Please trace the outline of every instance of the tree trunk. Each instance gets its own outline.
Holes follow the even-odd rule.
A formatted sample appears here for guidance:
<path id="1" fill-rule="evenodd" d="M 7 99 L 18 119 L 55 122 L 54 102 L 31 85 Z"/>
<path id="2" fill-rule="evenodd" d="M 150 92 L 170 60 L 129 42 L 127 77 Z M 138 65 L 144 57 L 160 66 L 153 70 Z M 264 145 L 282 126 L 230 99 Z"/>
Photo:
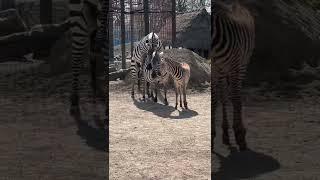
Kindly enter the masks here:
<path id="1" fill-rule="evenodd" d="M 145 0 L 143 1 L 144 5 L 144 14 L 145 30 L 145 35 L 149 34 L 150 31 L 149 26 L 149 1 L 147 0 Z"/>
<path id="2" fill-rule="evenodd" d="M 126 56 L 125 39 L 126 39 L 125 32 L 125 16 L 124 11 L 125 9 L 124 4 L 124 0 L 120 0 L 121 12 L 121 43 L 122 59 L 122 69 L 125 69 L 126 67 Z"/>
<path id="3" fill-rule="evenodd" d="M 55 43 L 63 34 L 65 32 L 70 29 L 70 25 L 67 21 L 60 24 L 44 25 L 35 27 L 29 31 L 25 32 L 16 33 L 5 36 L 0 37 L 0 59 L 4 59 L 8 57 L 14 57 L 26 55 L 26 54 L 38 52 L 44 49 L 49 51 L 53 43 Z"/>
<path id="4" fill-rule="evenodd" d="M 52 0 L 40 0 L 40 24 L 51 24 L 52 22 Z"/>
<path id="5" fill-rule="evenodd" d="M 109 81 L 116 81 L 119 77 L 121 80 L 125 79 L 125 78 L 129 72 L 129 69 L 122 69 L 122 70 L 110 73 L 109 74 Z"/>
<path id="6" fill-rule="evenodd" d="M 109 12 L 109 17 L 108 15 L 109 23 L 109 37 L 110 41 L 108 42 L 110 42 L 109 49 L 109 55 L 110 53 L 109 62 L 112 64 L 114 64 L 114 48 L 113 33 L 113 28 L 114 30 L 113 23 L 113 13 L 111 12 Z M 109 3 L 109 7 L 112 9 L 113 0 L 110 0 Z"/>
<path id="7" fill-rule="evenodd" d="M 15 0 L 1 0 L 0 3 L 0 10 L 5 10 L 13 8 L 15 8 Z"/>
<path id="8" fill-rule="evenodd" d="M 27 28 L 23 20 L 15 9 L 7 9 L 9 10 L 1 11 L 0 12 L 0 28 L 1 26 L 0 32 L 0 36 L 3 36 L 18 32 L 23 32 L 27 30 Z"/>
<path id="9" fill-rule="evenodd" d="M 172 47 L 175 47 L 176 37 L 176 0 L 172 0 Z"/>

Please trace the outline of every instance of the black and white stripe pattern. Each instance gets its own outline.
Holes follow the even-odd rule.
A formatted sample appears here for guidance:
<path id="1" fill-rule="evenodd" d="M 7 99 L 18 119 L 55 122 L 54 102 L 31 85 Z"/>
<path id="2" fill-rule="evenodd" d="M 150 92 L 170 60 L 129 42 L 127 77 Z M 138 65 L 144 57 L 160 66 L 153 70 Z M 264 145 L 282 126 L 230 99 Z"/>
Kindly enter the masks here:
<path id="1" fill-rule="evenodd" d="M 155 90 L 157 87 L 158 81 L 161 76 L 160 69 L 161 58 L 160 57 L 157 50 L 152 50 L 155 48 L 151 48 L 148 53 L 142 68 L 143 70 L 143 74 L 141 78 L 143 81 L 143 82 L 151 84 Z M 145 88 L 147 87 L 145 83 L 144 85 L 143 94 L 143 98 L 145 101 Z M 155 91 L 156 95 L 155 93 L 154 101 L 157 102 L 157 91 Z M 153 97 L 153 90 L 151 90 L 151 97 Z"/>
<path id="2" fill-rule="evenodd" d="M 144 79 L 142 78 L 143 74 L 142 70 L 142 66 L 144 63 L 145 58 L 146 58 L 148 53 L 151 48 L 156 48 L 154 49 L 160 50 L 162 47 L 161 41 L 159 39 L 158 35 L 155 33 L 151 32 L 140 40 L 138 44 L 136 46 L 133 51 L 133 56 L 131 62 L 130 71 L 131 69 L 132 83 L 132 89 L 131 94 L 133 99 L 134 97 L 134 87 L 136 82 L 138 82 L 138 87 L 140 90 L 140 84 Z M 148 90 L 147 88 L 147 93 L 149 94 Z"/>
<path id="3" fill-rule="evenodd" d="M 88 47 L 90 47 L 89 53 L 91 70 L 91 85 L 95 94 L 96 90 L 95 87 L 96 79 L 95 68 L 96 64 L 95 59 L 91 55 L 96 48 L 95 41 L 102 42 L 105 35 L 101 29 L 98 32 L 98 25 L 101 25 L 100 19 L 102 19 L 106 13 L 101 13 L 102 7 L 100 3 L 108 3 L 108 1 L 88 0 L 69 0 L 69 5 L 70 15 L 69 20 L 72 25 L 71 29 L 72 65 L 72 73 L 73 77 L 72 82 L 71 107 L 70 111 L 71 113 L 79 111 L 79 97 L 78 93 L 79 83 L 79 76 L 85 52 L 86 52 Z"/>
<path id="4" fill-rule="evenodd" d="M 248 62 L 251 57 L 254 47 L 255 30 L 254 19 L 247 9 L 240 5 L 238 1 L 228 5 L 219 1 L 213 4 L 212 27 L 212 45 L 211 50 L 212 86 L 212 107 L 213 111 L 211 127 L 213 132 L 212 145 L 213 148 L 214 138 L 216 134 L 215 129 L 215 112 L 218 100 L 218 92 L 221 92 L 220 98 L 223 108 L 223 140 L 224 144 L 230 144 L 229 140 L 228 129 L 229 127 L 226 115 L 226 102 L 230 97 L 233 107 L 233 127 L 236 137 L 236 141 L 240 148 L 242 150 L 246 149 L 246 142 L 245 137 L 246 131 L 242 122 L 242 108 L 240 92 L 242 81 L 245 76 Z"/>

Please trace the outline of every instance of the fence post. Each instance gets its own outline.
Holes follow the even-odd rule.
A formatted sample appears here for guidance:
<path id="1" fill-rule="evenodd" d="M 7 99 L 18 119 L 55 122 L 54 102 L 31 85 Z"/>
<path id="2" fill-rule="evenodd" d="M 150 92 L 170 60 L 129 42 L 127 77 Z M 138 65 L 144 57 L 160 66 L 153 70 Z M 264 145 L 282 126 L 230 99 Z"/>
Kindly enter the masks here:
<path id="1" fill-rule="evenodd" d="M 40 23 L 43 24 L 51 24 L 52 22 L 52 0 L 40 0 Z"/>
<path id="2" fill-rule="evenodd" d="M 52 24 L 52 0 L 40 0 L 40 24 Z M 48 57 L 50 54 L 50 48 L 45 48 L 42 50 L 40 50 L 36 52 L 35 51 L 33 56 L 35 59 L 40 58 Z"/>
<path id="3" fill-rule="evenodd" d="M 114 50 L 113 33 L 113 14 L 111 10 L 110 12 L 109 10 L 108 20 L 109 24 L 108 29 L 109 27 L 109 60 L 110 64 L 114 64 Z M 109 7 L 112 11 L 113 10 L 113 0 L 109 0 Z"/>
<path id="4" fill-rule="evenodd" d="M 145 30 L 145 35 L 149 34 L 150 31 L 149 26 L 149 1 L 147 0 L 142 1 L 145 3 L 143 3 L 144 7 L 144 14 Z"/>
<path id="5" fill-rule="evenodd" d="M 15 0 L 1 0 L 0 6 L 0 10 L 4 10 L 12 8 L 15 8 Z"/>
<path id="6" fill-rule="evenodd" d="M 120 19 L 121 23 L 121 43 L 122 59 L 122 69 L 126 69 L 126 55 L 125 40 L 126 36 L 125 35 L 125 16 L 124 12 L 125 8 L 124 0 L 120 0 L 121 12 L 121 18 L 120 16 L 121 20 Z"/>
<path id="7" fill-rule="evenodd" d="M 176 44 L 176 0 L 172 0 L 172 48 L 175 48 Z"/>
<path id="8" fill-rule="evenodd" d="M 130 0 L 130 33 L 131 39 L 130 37 L 131 41 L 131 58 L 133 57 L 134 41 L 134 18 L 133 9 L 132 0 Z"/>

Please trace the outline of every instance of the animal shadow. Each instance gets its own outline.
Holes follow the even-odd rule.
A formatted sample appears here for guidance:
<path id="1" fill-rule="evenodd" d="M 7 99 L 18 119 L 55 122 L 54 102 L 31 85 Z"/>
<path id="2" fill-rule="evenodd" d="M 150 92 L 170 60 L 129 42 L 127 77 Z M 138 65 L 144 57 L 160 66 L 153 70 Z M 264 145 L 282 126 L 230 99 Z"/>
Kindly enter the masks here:
<path id="1" fill-rule="evenodd" d="M 225 157 L 218 153 L 214 152 L 217 156 L 220 161 L 221 165 L 218 172 L 213 175 L 213 179 L 226 180 L 231 180 L 245 178 L 252 178 L 262 174 L 276 170 L 280 168 L 280 164 L 277 160 L 272 157 L 249 149 L 245 151 L 240 152 L 235 149 L 237 148 L 231 148 L 230 154 L 226 157 Z M 212 162 L 212 164 L 216 164 L 216 162 Z"/>
<path id="2" fill-rule="evenodd" d="M 77 125 L 78 130 L 77 133 L 82 139 L 84 139 L 87 145 L 94 148 L 95 149 L 101 151 L 106 151 L 107 149 L 107 139 L 106 132 L 104 128 L 104 126 L 101 120 L 98 119 L 100 118 L 96 115 L 92 117 L 95 124 L 90 124 L 87 122 L 92 122 L 91 119 L 84 120 L 81 115 L 80 111 L 72 115 Z"/>
<path id="3" fill-rule="evenodd" d="M 135 98 L 133 101 L 135 106 L 140 109 L 151 112 L 156 115 L 163 118 L 178 119 L 184 119 L 193 117 L 198 115 L 199 114 L 195 111 L 190 109 L 177 110 L 173 107 L 169 105 L 166 105 L 153 102 L 153 101 L 146 98 L 146 102 L 136 100 Z M 177 116 L 171 114 L 175 111 L 178 111 L 179 114 Z"/>

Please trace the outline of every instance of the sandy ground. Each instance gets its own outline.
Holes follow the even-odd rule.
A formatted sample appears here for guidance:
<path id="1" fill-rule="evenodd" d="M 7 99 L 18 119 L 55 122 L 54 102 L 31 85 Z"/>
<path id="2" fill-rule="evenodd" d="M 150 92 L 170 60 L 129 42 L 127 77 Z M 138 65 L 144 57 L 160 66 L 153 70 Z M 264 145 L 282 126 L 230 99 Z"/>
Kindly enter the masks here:
<path id="1" fill-rule="evenodd" d="M 56 79 L 51 79 L 30 77 L 26 74 L 18 74 L 12 76 L 0 75 L 0 179 L 56 179 L 60 180 L 71 179 L 107 179 L 104 132 L 95 127 L 94 120 L 98 119 L 93 112 L 94 108 L 98 110 L 98 117 L 103 117 L 104 108 L 102 102 L 98 102 L 98 107 L 92 107 L 88 93 L 88 87 L 82 87 L 82 111 L 81 122 L 77 121 L 68 114 L 68 107 L 67 86 L 69 75 L 64 75 Z M 165 106 L 161 103 L 146 102 L 134 101 L 130 98 L 128 87 L 117 84 L 111 84 L 109 93 L 110 97 L 110 170 L 109 179 L 205 179 L 210 179 L 211 166 L 210 157 L 210 94 L 207 90 L 202 92 L 189 90 L 188 98 L 190 111 L 174 110 L 174 96 L 171 91 L 169 95 L 169 106 Z M 262 98 L 254 92 L 248 91 L 244 98 L 244 117 L 247 130 L 247 141 L 251 150 L 246 152 L 238 152 L 233 148 L 229 148 L 221 144 L 221 108 L 217 110 L 218 123 L 217 127 L 218 133 L 215 146 L 213 168 L 214 177 L 219 180 L 250 179 L 267 180 L 271 179 L 314 180 L 320 179 L 320 125 L 320 100 L 318 96 L 292 99 L 273 97 Z M 233 147 L 234 141 L 232 131 L 230 130 Z M 15 72 L 21 70 L 14 68 L 10 69 Z M 47 91 L 51 93 L 38 93 Z M 26 88 L 31 85 L 35 87 Z"/>
<path id="2" fill-rule="evenodd" d="M 146 102 L 140 102 L 138 93 L 135 101 L 132 100 L 128 90 L 120 90 L 112 85 L 109 93 L 110 103 L 110 179 L 210 179 L 210 93 L 198 93 L 187 96 L 190 110 L 174 109 L 175 97 L 171 92 L 169 95 L 169 106 L 165 106 L 162 102 L 156 103 L 150 101 Z"/>
<path id="3" fill-rule="evenodd" d="M 95 127 L 94 119 L 103 118 L 104 106 L 100 101 L 97 106 L 98 114 L 98 118 L 94 117 L 92 109 L 94 108 L 90 102 L 89 96 L 84 92 L 81 93 L 82 112 L 81 121 L 77 121 L 69 115 L 69 104 L 67 96 L 62 94 L 49 94 L 45 91 L 52 91 L 49 85 L 43 85 L 44 80 L 24 73 L 16 74 L 17 72 L 29 69 L 32 64 L 25 64 L 21 66 L 16 66 L 15 63 L 3 63 L 0 67 L 0 156 L 0 179 L 3 180 L 63 180 L 85 180 L 92 179 L 105 180 L 107 177 L 106 164 L 105 139 L 104 132 Z M 63 85 L 66 87 L 62 90 L 68 94 L 66 90 L 69 86 Z M 55 84 L 49 80 L 49 84 Z"/>
<path id="4" fill-rule="evenodd" d="M 269 180 L 269 179 L 282 180 L 316 180 L 320 179 L 320 148 L 320 133 L 319 120 L 320 114 L 319 110 L 320 106 L 319 102 L 319 98 L 307 98 L 309 99 L 289 100 L 255 101 L 245 103 L 244 112 L 245 123 L 247 127 L 247 141 L 251 150 L 244 152 L 238 152 L 231 148 L 231 150 L 222 144 L 221 139 L 221 128 L 218 129 L 218 136 L 216 139 L 216 149 L 214 153 L 214 177 L 217 179 L 246 179 Z M 222 115 L 217 113 L 220 120 Z M 217 123 L 220 128 L 221 123 Z M 235 140 L 232 137 L 234 145 Z"/>
<path id="5" fill-rule="evenodd" d="M 68 114 L 68 107 L 61 99 L 53 98 L 48 98 L 27 97 L 24 95 L 14 95 L 5 97 L 1 96 L 0 107 L 1 105 L 0 114 L 1 118 L 0 125 L 0 179 L 16 180 L 23 179 L 28 179 L 32 180 L 39 179 L 55 179 L 59 180 L 76 179 L 81 179 L 85 180 L 90 179 L 106 179 L 106 168 L 105 164 L 106 154 L 101 147 L 105 144 L 98 145 L 94 143 L 98 142 L 90 132 L 90 129 L 76 123 Z"/>
<path id="6" fill-rule="evenodd" d="M 112 84 L 109 94 L 110 98 L 110 179 L 210 179 L 211 166 L 210 159 L 210 93 L 192 93 L 188 97 L 191 111 L 174 110 L 174 94 L 169 95 L 169 106 L 164 106 L 161 102 L 157 104 L 150 102 L 144 103 L 139 101 L 139 95 L 134 102 L 130 97 L 129 90 Z M 320 105 L 317 97 L 296 99 L 274 98 L 261 98 L 249 93 L 244 97 L 244 117 L 247 130 L 247 139 L 250 150 L 243 152 L 237 152 L 235 142 L 231 128 L 230 132 L 232 147 L 227 147 L 221 144 L 221 107 L 217 111 L 217 129 L 218 133 L 215 146 L 213 168 L 214 178 L 218 180 L 251 179 L 263 180 L 280 179 L 302 180 L 307 179 L 313 180 L 320 179 L 319 147 L 320 143 L 319 112 Z"/>

